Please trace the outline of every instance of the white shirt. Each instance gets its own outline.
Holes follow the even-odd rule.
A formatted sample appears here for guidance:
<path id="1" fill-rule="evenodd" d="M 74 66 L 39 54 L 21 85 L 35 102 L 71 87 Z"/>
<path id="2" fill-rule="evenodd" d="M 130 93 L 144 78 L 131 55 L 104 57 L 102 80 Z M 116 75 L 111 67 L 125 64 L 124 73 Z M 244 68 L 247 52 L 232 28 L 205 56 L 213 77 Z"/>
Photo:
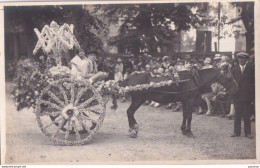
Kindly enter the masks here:
<path id="1" fill-rule="evenodd" d="M 87 59 L 86 57 L 83 57 L 82 59 L 77 55 L 70 61 L 71 65 L 71 74 L 74 79 L 81 79 L 83 76 L 83 66 L 82 68 L 83 64 L 87 61 Z"/>
<path id="2" fill-rule="evenodd" d="M 242 73 L 242 75 L 244 71 L 247 64 L 247 61 L 246 64 L 244 66 L 240 65 L 239 65 Z"/>

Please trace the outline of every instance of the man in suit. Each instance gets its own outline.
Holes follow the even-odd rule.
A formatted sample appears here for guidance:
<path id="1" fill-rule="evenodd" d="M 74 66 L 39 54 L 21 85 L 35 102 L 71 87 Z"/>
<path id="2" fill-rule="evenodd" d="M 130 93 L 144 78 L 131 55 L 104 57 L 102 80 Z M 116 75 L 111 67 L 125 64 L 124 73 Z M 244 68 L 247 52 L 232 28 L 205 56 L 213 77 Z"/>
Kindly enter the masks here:
<path id="1" fill-rule="evenodd" d="M 240 136 L 241 132 L 241 117 L 245 118 L 244 119 L 244 128 L 245 136 L 248 138 L 252 139 L 251 130 L 250 111 L 250 107 L 251 103 L 255 101 L 255 72 L 253 64 L 252 65 L 249 61 L 248 63 L 249 56 L 246 52 L 241 52 L 237 54 L 239 65 L 233 68 L 232 71 L 234 78 L 238 85 L 238 90 L 236 94 L 233 97 L 235 109 L 234 133 L 231 137 L 236 137 Z"/>

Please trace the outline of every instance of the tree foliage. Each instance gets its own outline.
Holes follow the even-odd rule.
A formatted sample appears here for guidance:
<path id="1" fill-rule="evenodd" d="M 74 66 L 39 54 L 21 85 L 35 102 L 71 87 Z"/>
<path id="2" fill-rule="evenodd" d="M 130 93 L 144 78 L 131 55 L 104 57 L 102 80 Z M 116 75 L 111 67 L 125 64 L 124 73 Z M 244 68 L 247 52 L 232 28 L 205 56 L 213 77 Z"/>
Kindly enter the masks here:
<path id="1" fill-rule="evenodd" d="M 120 21 L 122 23 L 119 30 L 119 34 L 111 38 L 109 42 L 110 45 L 114 45 L 118 47 L 125 47 L 129 51 L 134 54 L 139 54 L 144 48 L 150 53 L 154 53 L 158 52 L 157 47 L 167 46 L 171 45 L 172 41 L 181 30 L 189 30 L 193 25 L 194 27 L 198 26 L 199 22 L 196 14 L 192 14 L 191 8 L 197 4 L 187 4 L 162 3 L 160 4 L 129 4 L 119 5 L 115 4 L 111 5 L 97 5 L 95 11 L 98 12 L 102 11 L 104 17 L 109 17 L 112 23 Z"/>

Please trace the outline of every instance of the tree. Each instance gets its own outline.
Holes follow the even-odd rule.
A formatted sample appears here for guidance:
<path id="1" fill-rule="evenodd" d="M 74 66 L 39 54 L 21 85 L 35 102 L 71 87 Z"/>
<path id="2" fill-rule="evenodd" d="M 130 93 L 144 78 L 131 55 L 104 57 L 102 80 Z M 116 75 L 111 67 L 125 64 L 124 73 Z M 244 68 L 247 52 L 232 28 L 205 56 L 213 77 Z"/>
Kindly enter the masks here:
<path id="1" fill-rule="evenodd" d="M 151 54 L 158 53 L 158 48 L 162 48 L 163 46 L 167 46 L 172 45 L 174 39 L 181 30 L 188 30 L 192 26 L 196 27 L 199 23 L 197 15 L 192 13 L 192 7 L 196 5 L 191 3 L 179 4 L 170 3 L 165 4 L 140 4 L 112 5 L 97 5 L 95 12 L 98 12 L 102 11 L 104 17 L 109 17 L 112 23 L 116 22 L 121 21 L 122 23 L 119 30 L 119 34 L 114 37 L 110 38 L 109 44 L 117 46 L 122 53 L 126 49 L 132 53 L 137 55 L 147 50 Z"/>

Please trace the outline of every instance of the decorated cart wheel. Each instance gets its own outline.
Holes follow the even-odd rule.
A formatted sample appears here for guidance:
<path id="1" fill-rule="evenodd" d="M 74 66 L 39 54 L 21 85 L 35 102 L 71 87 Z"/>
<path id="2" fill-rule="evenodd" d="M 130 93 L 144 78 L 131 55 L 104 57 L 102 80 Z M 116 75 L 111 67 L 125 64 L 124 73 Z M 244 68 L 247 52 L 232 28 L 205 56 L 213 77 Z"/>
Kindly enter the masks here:
<path id="1" fill-rule="evenodd" d="M 56 144 L 65 145 L 78 145 L 85 144 L 91 141 L 98 130 L 101 126 L 103 122 L 105 115 L 105 103 L 100 95 L 92 85 L 88 81 L 84 80 L 77 81 L 67 78 L 56 81 L 50 84 L 42 91 L 40 96 L 37 102 L 36 113 L 37 120 L 38 124 L 42 131 L 50 140 Z"/>

